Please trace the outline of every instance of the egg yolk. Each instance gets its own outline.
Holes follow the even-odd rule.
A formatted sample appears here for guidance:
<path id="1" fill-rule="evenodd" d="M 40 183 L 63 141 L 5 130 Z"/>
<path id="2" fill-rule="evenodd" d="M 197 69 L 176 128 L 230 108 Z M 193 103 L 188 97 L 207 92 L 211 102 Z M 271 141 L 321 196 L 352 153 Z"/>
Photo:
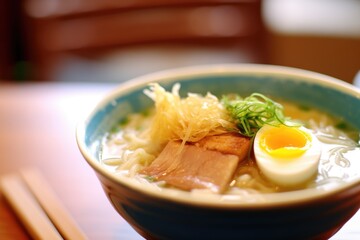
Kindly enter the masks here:
<path id="1" fill-rule="evenodd" d="M 290 127 L 283 126 L 277 127 L 272 128 L 265 132 L 260 140 L 260 147 L 273 157 L 289 159 L 297 157 L 301 155 L 310 147 L 311 137 L 310 135 L 296 127 Z"/>

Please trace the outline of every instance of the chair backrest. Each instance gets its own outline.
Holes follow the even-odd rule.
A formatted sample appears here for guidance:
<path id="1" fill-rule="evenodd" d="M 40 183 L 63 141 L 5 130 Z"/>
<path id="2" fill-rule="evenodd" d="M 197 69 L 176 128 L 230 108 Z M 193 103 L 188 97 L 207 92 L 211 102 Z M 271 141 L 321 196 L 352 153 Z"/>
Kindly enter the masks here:
<path id="1" fill-rule="evenodd" d="M 145 0 L 141 1 L 81 0 L 74 1 L 70 0 L 55 1 L 43 0 L 28 0 L 25 5 L 25 11 L 29 21 L 29 48 L 35 64 L 36 79 L 51 79 L 51 75 L 56 65 L 68 54 L 76 55 L 87 58 L 94 58 L 119 49 L 134 48 L 141 46 L 159 46 L 163 45 L 184 46 L 199 46 L 224 47 L 234 46 L 240 52 L 244 50 L 250 58 L 243 61 L 258 62 L 266 62 L 265 30 L 261 12 L 261 0 Z"/>

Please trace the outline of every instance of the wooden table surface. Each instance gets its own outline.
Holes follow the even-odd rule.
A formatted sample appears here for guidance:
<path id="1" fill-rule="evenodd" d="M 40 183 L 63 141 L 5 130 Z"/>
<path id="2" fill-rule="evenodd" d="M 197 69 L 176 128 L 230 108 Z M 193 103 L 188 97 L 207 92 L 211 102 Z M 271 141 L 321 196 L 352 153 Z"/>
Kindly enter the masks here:
<path id="1" fill-rule="evenodd" d="M 89 112 L 101 97 L 116 86 L 112 84 L 45 83 L 36 83 L 16 84 L 2 83 L 0 87 L 0 174 L 13 173 L 24 167 L 37 167 L 43 174 L 59 198 L 85 233 L 89 239 L 120 239 L 135 240 L 142 239 L 112 207 L 108 201 L 93 171 L 83 159 L 76 145 L 75 134 L 76 123 Z M 29 239 L 29 236 L 1 194 L 0 197 L 0 239 Z M 341 240 L 360 239 L 360 210 L 332 239 Z"/>

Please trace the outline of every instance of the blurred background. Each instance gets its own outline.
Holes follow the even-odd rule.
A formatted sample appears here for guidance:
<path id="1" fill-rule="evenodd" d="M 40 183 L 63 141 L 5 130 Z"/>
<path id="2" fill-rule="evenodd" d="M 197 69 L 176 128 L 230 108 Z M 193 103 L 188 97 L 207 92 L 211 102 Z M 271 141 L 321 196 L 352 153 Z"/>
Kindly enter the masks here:
<path id="1" fill-rule="evenodd" d="M 360 0 L 170 0 L 123 0 L 119 1 L 107 0 L 0 0 L 0 81 L 30 82 L 51 81 L 84 82 L 120 82 L 146 73 L 170 68 L 211 63 L 263 63 L 297 67 L 330 75 L 351 83 L 360 68 Z"/>

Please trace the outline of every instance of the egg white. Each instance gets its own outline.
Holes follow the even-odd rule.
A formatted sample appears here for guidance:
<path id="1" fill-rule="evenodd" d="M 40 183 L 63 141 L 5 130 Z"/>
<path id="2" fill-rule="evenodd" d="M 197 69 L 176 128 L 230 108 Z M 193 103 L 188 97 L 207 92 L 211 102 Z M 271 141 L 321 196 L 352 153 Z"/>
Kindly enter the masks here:
<path id="1" fill-rule="evenodd" d="M 254 153 L 257 164 L 264 176 L 274 183 L 286 187 L 293 187 L 301 184 L 312 178 L 318 170 L 318 166 L 321 154 L 321 144 L 313 133 L 304 127 L 298 128 L 310 136 L 309 148 L 302 154 L 300 156 L 284 158 L 274 157 L 266 151 L 260 146 L 260 140 L 264 134 L 266 134 L 271 129 L 275 127 L 266 125 L 257 132 L 254 141 Z"/>

